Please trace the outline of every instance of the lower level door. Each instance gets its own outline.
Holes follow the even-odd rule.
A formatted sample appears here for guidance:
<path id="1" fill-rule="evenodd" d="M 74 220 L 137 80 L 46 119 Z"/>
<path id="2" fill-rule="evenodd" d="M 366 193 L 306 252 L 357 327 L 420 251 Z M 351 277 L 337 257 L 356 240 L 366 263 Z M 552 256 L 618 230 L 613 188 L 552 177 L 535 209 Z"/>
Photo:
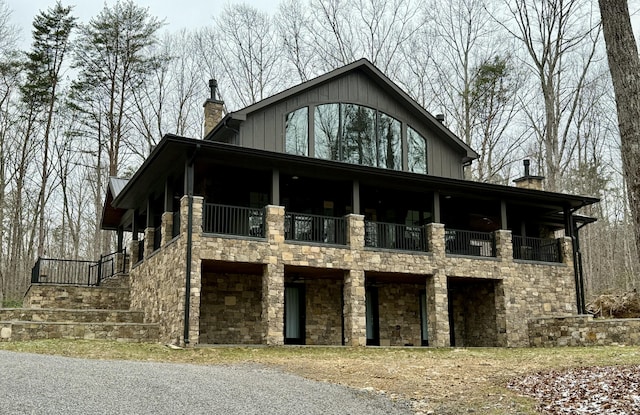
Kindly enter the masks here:
<path id="1" fill-rule="evenodd" d="M 284 323 L 285 327 L 285 344 L 305 344 L 305 310 L 304 285 L 295 284 L 297 285 L 285 285 L 285 319 Z"/>

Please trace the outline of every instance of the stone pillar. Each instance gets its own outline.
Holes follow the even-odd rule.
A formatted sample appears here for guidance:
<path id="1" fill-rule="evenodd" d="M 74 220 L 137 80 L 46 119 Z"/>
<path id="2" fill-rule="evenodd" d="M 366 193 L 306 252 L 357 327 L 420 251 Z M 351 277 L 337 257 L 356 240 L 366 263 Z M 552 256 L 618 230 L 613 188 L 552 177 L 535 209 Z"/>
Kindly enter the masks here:
<path id="1" fill-rule="evenodd" d="M 285 211 L 285 207 L 280 206 L 269 205 L 265 207 L 265 227 L 266 225 L 265 234 L 267 241 L 271 244 L 275 244 L 284 243 L 285 239 L 284 229 L 285 227 L 284 221 Z"/>
<path id="2" fill-rule="evenodd" d="M 350 214 L 346 215 L 347 229 L 346 238 L 347 236 L 347 245 L 352 249 L 363 249 L 365 245 L 365 237 L 364 216 L 357 214 Z"/>
<path id="3" fill-rule="evenodd" d="M 129 243 L 129 247 L 128 249 L 130 258 L 129 265 L 129 271 L 134 268 L 134 265 L 138 262 L 139 246 L 139 241 L 137 240 L 133 240 Z"/>
<path id="4" fill-rule="evenodd" d="M 560 252 L 562 263 L 570 267 L 574 267 L 573 254 L 573 247 L 572 238 L 566 236 L 560 239 Z"/>
<path id="5" fill-rule="evenodd" d="M 439 268 L 434 270 L 433 275 L 427 278 L 426 287 L 426 292 L 428 328 L 428 340 L 430 346 L 441 347 L 446 347 L 450 346 L 450 329 L 449 322 L 448 301 L 447 278 L 444 269 Z"/>
<path id="6" fill-rule="evenodd" d="M 263 343 L 269 345 L 280 345 L 284 344 L 284 265 L 277 263 L 277 259 L 270 258 L 270 263 L 265 265 L 263 269 L 262 284 L 262 311 L 263 333 Z"/>
<path id="7" fill-rule="evenodd" d="M 430 223 L 426 225 L 426 231 L 428 246 L 428 251 L 432 253 L 434 257 L 440 259 L 444 260 L 446 255 L 445 242 L 445 228 L 444 224 L 438 223 Z"/>
<path id="8" fill-rule="evenodd" d="M 192 224 L 192 228 L 194 235 L 196 234 L 200 235 L 202 231 L 203 210 L 204 204 L 204 198 L 200 196 L 193 196 Z M 187 232 L 188 222 L 188 205 L 189 197 L 186 195 L 180 199 L 180 234 L 183 234 Z"/>
<path id="9" fill-rule="evenodd" d="M 200 250 L 202 239 L 202 226 L 203 220 L 204 198 L 200 196 L 193 196 L 192 214 L 191 261 L 190 284 L 189 330 L 190 344 L 194 345 L 198 343 L 199 339 L 200 306 L 202 282 Z M 188 216 L 188 198 L 187 196 L 185 215 L 183 219 L 186 227 Z"/>
<path id="10" fill-rule="evenodd" d="M 172 239 L 173 227 L 173 212 L 163 212 L 161 220 L 161 247 L 163 247 Z"/>
<path id="11" fill-rule="evenodd" d="M 498 230 L 494 232 L 496 249 L 496 257 L 503 261 L 511 261 L 513 258 L 513 253 L 512 234 L 510 230 Z"/>
<path id="12" fill-rule="evenodd" d="M 149 257 L 154 250 L 154 241 L 155 229 L 152 227 L 148 227 L 145 229 L 144 244 L 144 257 L 145 259 Z"/>
<path id="13" fill-rule="evenodd" d="M 344 289 L 344 327 L 345 345 L 352 346 L 366 346 L 366 305 L 365 274 L 363 270 L 351 270 L 345 272 Z"/>

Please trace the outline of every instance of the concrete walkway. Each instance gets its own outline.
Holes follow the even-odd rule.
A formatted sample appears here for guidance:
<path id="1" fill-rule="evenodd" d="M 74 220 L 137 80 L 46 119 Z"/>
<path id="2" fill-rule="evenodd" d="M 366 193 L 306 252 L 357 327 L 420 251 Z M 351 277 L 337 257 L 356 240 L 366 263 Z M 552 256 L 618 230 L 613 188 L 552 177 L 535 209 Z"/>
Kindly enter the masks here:
<path id="1" fill-rule="evenodd" d="M 194 365 L 81 359 L 0 351 L 0 413 L 5 414 L 238 414 L 411 414 L 407 403 L 393 403 L 383 397 L 331 384 L 311 381 L 272 369 L 253 365 L 200 366 Z"/>

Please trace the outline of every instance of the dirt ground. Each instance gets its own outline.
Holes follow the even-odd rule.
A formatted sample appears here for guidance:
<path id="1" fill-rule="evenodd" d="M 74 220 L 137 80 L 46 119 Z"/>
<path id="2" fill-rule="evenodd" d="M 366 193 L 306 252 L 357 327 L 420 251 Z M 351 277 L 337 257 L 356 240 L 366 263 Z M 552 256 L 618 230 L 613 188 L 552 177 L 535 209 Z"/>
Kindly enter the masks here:
<path id="1" fill-rule="evenodd" d="M 528 391 L 507 388 L 508 384 L 520 381 L 526 385 L 534 383 L 539 378 L 548 383 L 543 376 L 552 372 L 557 373 L 552 377 L 563 375 L 570 369 L 581 368 L 606 367 L 625 368 L 635 374 L 638 370 L 629 367 L 640 364 L 640 347 L 592 347 L 588 348 L 518 349 L 483 348 L 465 349 L 397 348 L 291 347 L 228 347 L 175 350 L 161 345 L 116 343 L 118 342 L 49 340 L 19 343 L 0 343 L 0 349 L 91 358 L 141 360 L 203 364 L 228 364 L 257 363 L 287 371 L 311 379 L 344 385 L 386 395 L 392 399 L 410 400 L 417 414 L 540 414 L 543 406 L 533 398 L 524 396 Z M 565 380 L 562 384 L 567 386 L 572 383 Z"/>

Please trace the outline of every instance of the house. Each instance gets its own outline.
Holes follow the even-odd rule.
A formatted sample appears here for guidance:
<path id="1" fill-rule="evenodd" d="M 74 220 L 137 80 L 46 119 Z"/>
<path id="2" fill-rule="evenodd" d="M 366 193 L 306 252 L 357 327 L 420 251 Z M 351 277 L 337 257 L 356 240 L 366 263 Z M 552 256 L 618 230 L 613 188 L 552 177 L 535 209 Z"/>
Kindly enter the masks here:
<path id="1" fill-rule="evenodd" d="M 122 251 L 125 231 L 133 233 L 128 247 L 131 308 L 144 311 L 146 321 L 160 324 L 160 341 L 181 344 L 247 344 L 491 346 L 529 346 L 527 322 L 530 318 L 575 315 L 584 312 L 584 294 L 580 263 L 578 228 L 591 220 L 575 214 L 581 207 L 598 202 L 596 198 L 541 191 L 541 177 L 529 175 L 529 165 L 514 187 L 475 182 L 463 179 L 464 170 L 478 155 L 447 128 L 440 117 L 432 116 L 364 58 L 223 117 L 223 104 L 217 97 L 215 81 L 211 83 L 211 97 L 205 104 L 205 139 L 165 136 L 129 181 L 110 180 L 101 227 L 118 232 L 118 248 Z"/>

